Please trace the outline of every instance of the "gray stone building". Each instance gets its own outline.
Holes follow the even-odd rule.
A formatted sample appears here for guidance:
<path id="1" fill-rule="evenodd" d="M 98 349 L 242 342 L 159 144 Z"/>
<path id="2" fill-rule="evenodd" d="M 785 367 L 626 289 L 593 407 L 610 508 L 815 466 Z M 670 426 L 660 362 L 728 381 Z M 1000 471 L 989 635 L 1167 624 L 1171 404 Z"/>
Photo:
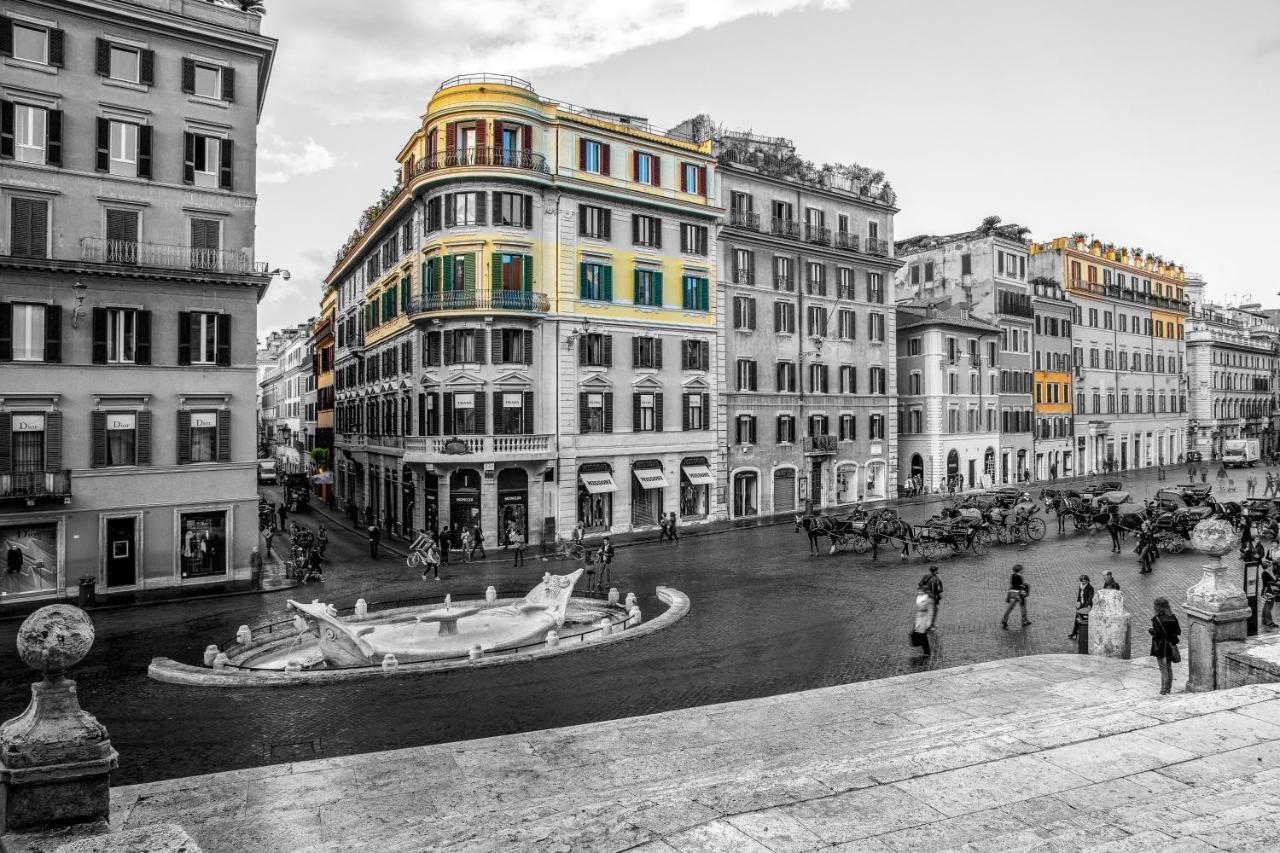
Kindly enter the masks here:
<path id="1" fill-rule="evenodd" d="M 736 518 L 793 512 L 806 506 L 829 507 L 894 495 L 898 486 L 895 359 L 895 314 L 892 304 L 894 194 L 882 175 L 859 166 L 818 169 L 798 157 L 789 140 L 729 132 L 714 137 L 719 164 L 719 204 L 729 211 L 719 235 L 720 311 L 730 516 Z"/>
<path id="2" fill-rule="evenodd" d="M 11 0 L 0 13 L 0 118 L 0 495 L 0 548 L 13 563 L 0 582 L 1 601 L 62 596 L 84 575 L 112 591 L 222 583 L 250 577 L 250 550 L 257 543 L 255 456 L 255 345 L 257 305 L 270 277 L 254 256 L 256 132 L 277 43 L 260 34 L 260 17 L 231 6 L 194 0 L 91 2 L 80 0 Z"/>
<path id="3" fill-rule="evenodd" d="M 966 306 L 972 316 L 988 320 L 999 328 L 999 341 L 995 355 L 998 368 L 997 415 L 1000 438 L 996 460 L 979 472 L 984 484 L 1004 484 L 1025 480 L 1032 476 L 1033 432 L 1033 358 L 1034 314 L 1032 288 L 1028 280 L 1026 227 L 1000 224 L 994 216 L 975 230 L 948 235 L 921 235 L 898 242 L 895 253 L 903 265 L 896 274 L 896 299 L 941 307 Z"/>

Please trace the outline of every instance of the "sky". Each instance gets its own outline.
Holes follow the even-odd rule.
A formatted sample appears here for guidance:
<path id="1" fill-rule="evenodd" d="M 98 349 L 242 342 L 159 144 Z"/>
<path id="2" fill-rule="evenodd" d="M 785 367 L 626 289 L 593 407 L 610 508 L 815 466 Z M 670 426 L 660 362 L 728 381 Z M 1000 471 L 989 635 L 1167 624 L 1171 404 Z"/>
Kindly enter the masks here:
<path id="1" fill-rule="evenodd" d="M 1142 247 L 1205 277 L 1213 300 L 1280 305 L 1264 247 L 1277 245 L 1276 199 L 1280 197 L 1280 1 L 1244 0 L 1212 4 L 1194 0 L 1082 0 L 1069 4 L 1027 0 L 609 0 L 268 0 L 262 31 L 280 40 L 259 134 L 258 258 L 291 270 L 291 281 L 275 280 L 259 308 L 259 333 L 315 316 L 325 276 L 360 212 L 394 181 L 395 156 L 414 130 L 440 81 L 455 74 L 485 71 L 523 76 L 543 97 L 643 116 L 663 128 L 702 112 L 729 127 L 792 139 L 800 155 L 815 162 L 857 162 L 886 172 L 898 195 L 895 237 L 967 230 L 990 214 L 1028 226 L 1037 241 L 1081 231 L 1118 245 Z"/>

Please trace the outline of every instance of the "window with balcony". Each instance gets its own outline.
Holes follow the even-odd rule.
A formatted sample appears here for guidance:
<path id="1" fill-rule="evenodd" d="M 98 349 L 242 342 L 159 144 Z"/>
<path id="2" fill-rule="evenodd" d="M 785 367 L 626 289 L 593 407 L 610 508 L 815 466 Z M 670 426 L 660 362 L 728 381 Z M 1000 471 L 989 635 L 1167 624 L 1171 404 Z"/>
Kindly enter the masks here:
<path id="1" fill-rule="evenodd" d="M 795 313 L 796 307 L 794 303 L 786 301 L 775 301 L 774 306 L 775 332 L 789 334 L 795 333 Z"/>
<path id="2" fill-rule="evenodd" d="M 749 249 L 741 248 L 734 248 L 732 258 L 732 271 L 734 284 L 754 285 L 754 252 Z"/>
<path id="3" fill-rule="evenodd" d="M 661 218 L 638 214 L 633 214 L 632 218 L 633 230 L 633 241 L 635 245 L 657 248 L 661 248 L 661 235 L 662 223 Z"/>
<path id="4" fill-rule="evenodd" d="M 479 393 L 470 393 L 461 393 L 445 394 L 446 402 L 445 406 L 446 420 L 449 420 L 450 408 L 452 409 L 452 417 L 449 431 L 455 435 L 475 435 L 484 433 L 483 413 L 479 406 L 483 399 Z"/>
<path id="5" fill-rule="evenodd" d="M 590 238 L 606 240 L 611 239 L 611 210 L 606 208 L 588 205 L 579 205 L 579 234 Z"/>
<path id="6" fill-rule="evenodd" d="M 794 282 L 793 259 L 783 256 L 775 256 L 773 261 L 774 281 L 774 290 L 794 291 Z"/>
<path id="7" fill-rule="evenodd" d="M 796 391 L 796 366 L 794 362 L 790 361 L 778 361 L 776 364 L 775 374 L 776 380 L 776 390 L 780 393 L 792 393 Z"/>
<path id="8" fill-rule="evenodd" d="M 733 302 L 733 329 L 743 331 L 753 331 L 756 327 L 756 304 L 754 298 L 742 296 L 735 296 Z"/>
<path id="9" fill-rule="evenodd" d="M 485 192 L 459 192 L 445 194 L 444 203 L 445 227 L 454 227 L 485 225 L 484 205 L 485 201 Z"/>
<path id="10" fill-rule="evenodd" d="M 527 194 L 500 192 L 493 192 L 493 225 L 523 228 L 532 228 L 532 196 Z"/>
<path id="11" fill-rule="evenodd" d="M 218 270 L 221 253 L 221 221 L 212 219 L 191 218 L 190 223 L 190 236 L 191 268 L 199 270 Z"/>
<path id="12" fill-rule="evenodd" d="M 49 202 L 45 199 L 37 199 L 18 197 L 11 197 L 10 202 L 10 232 L 9 253 L 11 257 L 48 258 L 48 236 L 49 232 L 48 211 Z"/>
<path id="13" fill-rule="evenodd" d="M 838 289 L 837 287 L 838 298 L 843 299 L 856 299 L 854 284 L 854 270 L 844 267 L 837 267 L 837 273 Z"/>
<path id="14" fill-rule="evenodd" d="M 885 292 L 883 280 L 883 275 L 880 273 L 867 273 L 867 301 L 876 304 L 884 304 L 885 300 Z"/>
<path id="15" fill-rule="evenodd" d="M 611 266 L 597 262 L 589 262 L 583 261 L 580 266 L 580 297 L 585 300 L 600 301 L 608 302 L 612 301 L 611 283 Z"/>
<path id="16" fill-rule="evenodd" d="M 826 296 L 826 289 L 825 265 L 820 262 L 811 262 L 807 262 L 806 292 L 810 294 Z"/>

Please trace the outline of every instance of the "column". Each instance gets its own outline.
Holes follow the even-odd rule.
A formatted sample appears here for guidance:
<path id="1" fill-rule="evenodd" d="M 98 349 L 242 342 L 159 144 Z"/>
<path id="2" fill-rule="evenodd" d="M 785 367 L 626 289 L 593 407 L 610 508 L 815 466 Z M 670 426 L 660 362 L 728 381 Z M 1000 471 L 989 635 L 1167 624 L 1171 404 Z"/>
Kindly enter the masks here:
<path id="1" fill-rule="evenodd" d="M 1188 590 L 1184 610 L 1190 620 L 1184 635 L 1188 671 L 1187 692 L 1203 692 L 1216 689 L 1219 683 L 1217 646 L 1220 642 L 1245 640 L 1247 619 L 1250 613 L 1244 590 L 1228 577 L 1227 567 L 1222 562 L 1221 555 L 1231 548 L 1233 537 L 1228 522 L 1201 522 L 1193 536 L 1193 545 L 1199 549 L 1217 553 L 1214 562 L 1205 566 L 1202 579 Z M 1215 526 L 1208 533 L 1204 532 L 1210 524 Z"/>

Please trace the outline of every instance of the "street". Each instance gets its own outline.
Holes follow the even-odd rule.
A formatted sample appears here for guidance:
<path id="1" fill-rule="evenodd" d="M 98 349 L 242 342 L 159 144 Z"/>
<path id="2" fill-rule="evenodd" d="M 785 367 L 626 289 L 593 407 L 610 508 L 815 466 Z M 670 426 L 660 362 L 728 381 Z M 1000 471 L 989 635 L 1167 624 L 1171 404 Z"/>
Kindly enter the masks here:
<path id="1" fill-rule="evenodd" d="M 481 594 L 487 585 L 532 587 L 545 571 L 568 571 L 572 564 L 530 558 L 520 569 L 503 560 L 443 566 L 441 582 L 425 582 L 390 551 L 370 562 L 365 538 L 330 524 L 326 582 L 283 592 L 190 601 L 94 613 L 98 639 L 90 656 L 73 672 L 83 706 L 105 724 L 121 757 L 114 781 L 122 784 L 299 759 L 317 758 L 584 723 L 901 674 L 923 667 L 907 643 L 915 584 L 928 567 L 918 556 L 902 561 L 893 548 L 882 548 L 878 562 L 847 552 L 808 558 L 805 537 L 788 524 L 685 537 L 679 544 L 644 543 L 619 548 L 614 581 L 622 592 L 635 591 L 646 617 L 658 611 L 654 587 L 672 585 L 691 596 L 692 612 L 675 626 L 647 638 L 521 665 L 291 689 L 226 690 L 177 687 L 149 681 L 144 672 L 153 655 L 198 663 L 206 644 L 228 642 L 239 625 L 280 618 L 288 597 L 317 598 L 345 607 L 359 597 L 375 603 L 423 594 Z M 1144 655 L 1152 598 L 1164 594 L 1179 608 L 1187 588 L 1200 577 L 1201 554 L 1164 555 L 1152 575 L 1140 575 L 1133 553 L 1110 554 L 1107 533 L 1058 535 L 1052 517 L 1044 541 L 1030 547 L 995 545 L 983 559 L 963 554 L 940 563 L 945 591 L 938 621 L 943 652 L 927 666 L 951 666 L 1027 654 L 1072 651 L 1069 641 L 1077 575 L 1087 571 L 1100 589 L 1103 568 L 1114 571 L 1133 616 L 1133 655 Z M 33 676 L 12 653 L 17 620 L 3 623 L 0 714 L 14 716 L 26 705 Z M 999 630 L 1009 569 L 1017 561 L 1026 566 L 1031 627 Z M 1137 501 L 1160 487 L 1153 475 L 1124 478 Z M 940 504 L 903 508 L 907 520 L 921 521 Z M 316 512 L 294 515 L 300 523 L 314 528 Z"/>

